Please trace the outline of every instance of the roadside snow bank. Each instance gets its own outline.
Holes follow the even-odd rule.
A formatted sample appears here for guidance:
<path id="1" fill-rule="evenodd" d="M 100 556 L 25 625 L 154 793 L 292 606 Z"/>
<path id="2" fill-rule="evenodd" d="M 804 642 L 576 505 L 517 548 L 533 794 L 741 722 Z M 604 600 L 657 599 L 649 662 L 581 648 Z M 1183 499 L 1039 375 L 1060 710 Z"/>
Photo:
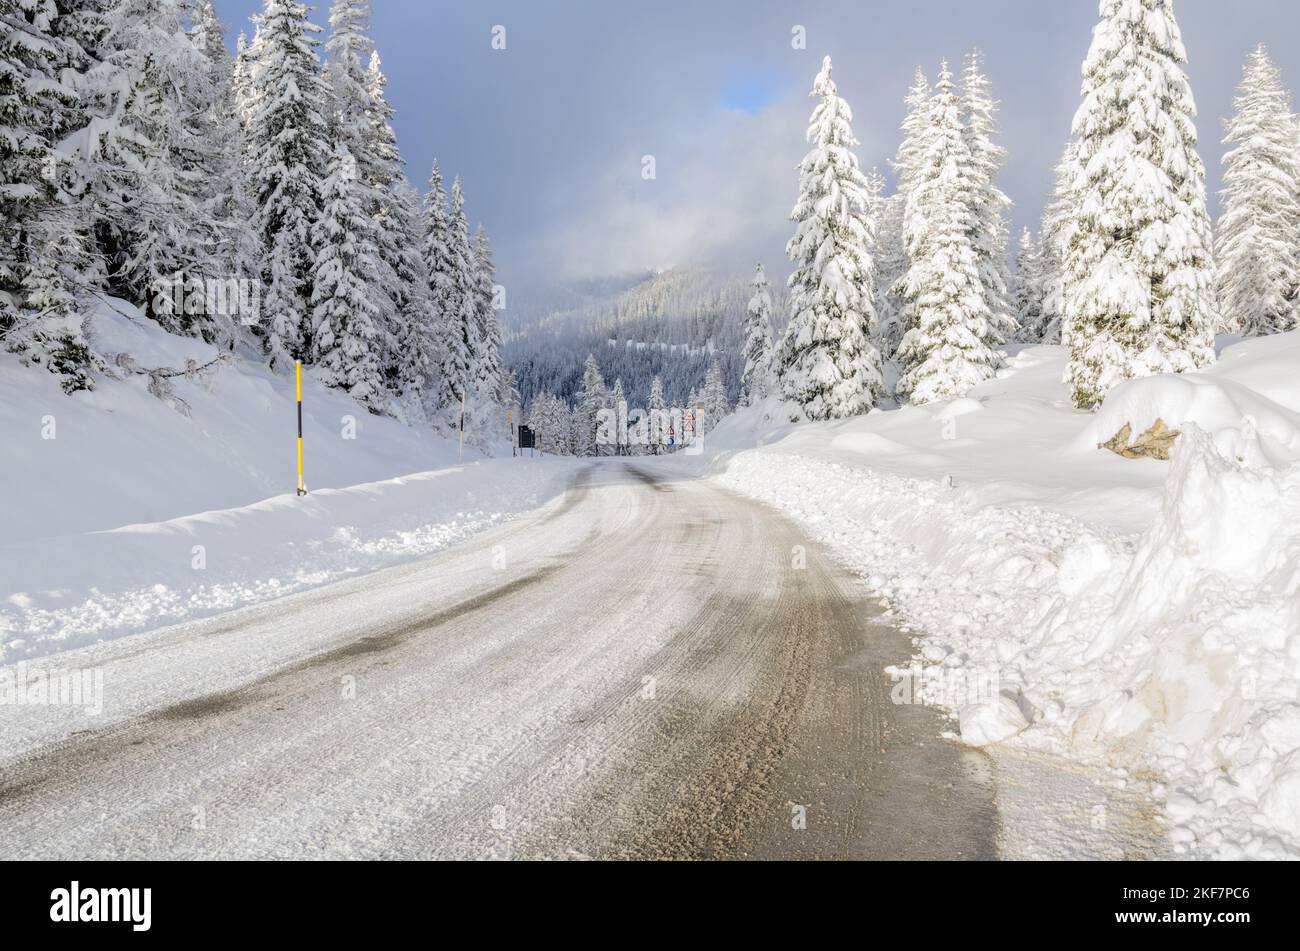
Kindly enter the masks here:
<path id="1" fill-rule="evenodd" d="M 239 358 L 203 373 L 177 376 L 167 381 L 173 392 L 166 402 L 148 391 L 149 377 L 114 370 L 117 380 L 105 374 L 91 393 L 63 394 L 56 376 L 21 366 L 15 356 L 0 351 L 0 429 L 6 436 L 0 459 L 0 543 L 116 528 L 126 524 L 162 521 L 209 510 L 248 505 L 296 486 L 296 405 L 293 379 L 275 374 L 257 360 Z M 458 465 L 456 441 L 431 430 L 372 415 L 345 394 L 319 384 L 310 370 L 304 373 L 303 421 L 307 484 L 311 489 L 339 488 Z M 129 354 L 136 366 L 180 368 L 210 363 L 220 352 L 199 339 L 171 335 L 121 301 L 104 303 L 89 316 L 96 350 L 106 354 Z M 467 450 L 467 460 L 482 454 Z"/>
<path id="2" fill-rule="evenodd" d="M 1167 808 L 1177 847 L 1215 858 L 1300 856 L 1300 466 L 1281 471 L 1254 468 L 1222 453 L 1193 423 L 1176 448 L 1156 524 L 1136 537 L 1116 534 L 1042 508 L 989 505 L 980 487 L 900 477 L 768 449 L 743 452 L 729 459 L 719 481 L 790 512 L 857 570 L 910 628 L 922 634 L 914 678 L 920 698 L 956 709 L 963 739 L 978 744 L 1010 740 L 1133 769 L 1156 767 L 1169 781 Z"/>
<path id="3" fill-rule="evenodd" d="M 427 555 L 538 506 L 563 491 L 579 464 L 573 460 L 507 458 L 346 488 L 318 490 L 303 498 L 285 494 L 252 505 L 105 531 L 0 544 L 0 663 L 11 663 L 183 621 L 211 615 Z"/>
<path id="4" fill-rule="evenodd" d="M 1100 411 L 1075 448 L 1094 448 L 1112 439 L 1127 424 L 1130 428 L 1130 445 L 1160 419 L 1169 429 L 1182 431 L 1192 424 L 1210 434 L 1221 453 L 1252 465 L 1277 466 L 1300 460 L 1300 413 L 1288 409 L 1252 388 L 1232 380 L 1197 374 L 1177 375 L 1171 374 L 1129 381 L 1117 386 L 1107 397 Z"/>

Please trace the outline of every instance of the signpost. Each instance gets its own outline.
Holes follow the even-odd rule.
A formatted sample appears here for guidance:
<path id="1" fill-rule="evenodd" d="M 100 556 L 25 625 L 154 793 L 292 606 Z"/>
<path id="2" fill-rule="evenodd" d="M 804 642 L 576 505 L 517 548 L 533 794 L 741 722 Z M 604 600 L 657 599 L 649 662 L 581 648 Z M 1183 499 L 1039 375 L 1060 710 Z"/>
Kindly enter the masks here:
<path id="1" fill-rule="evenodd" d="M 522 425 L 518 427 L 518 444 L 521 455 L 522 449 L 526 448 L 530 450 L 530 457 L 536 446 L 536 437 L 534 431 L 528 426 Z"/>

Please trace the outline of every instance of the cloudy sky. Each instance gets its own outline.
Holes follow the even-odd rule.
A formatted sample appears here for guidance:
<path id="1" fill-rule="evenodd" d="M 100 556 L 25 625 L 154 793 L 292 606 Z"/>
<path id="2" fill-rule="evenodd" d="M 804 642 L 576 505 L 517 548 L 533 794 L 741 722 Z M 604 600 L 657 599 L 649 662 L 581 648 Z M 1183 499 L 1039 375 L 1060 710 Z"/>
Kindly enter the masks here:
<path id="1" fill-rule="evenodd" d="M 833 56 L 838 87 L 854 110 L 861 163 L 885 168 L 896 147 L 904 92 L 917 64 L 933 76 L 945 56 L 957 66 L 970 47 L 981 47 L 1002 108 L 1003 142 L 1011 153 L 1001 183 L 1015 203 L 1014 226 L 1035 225 L 1078 99 L 1080 65 L 1096 19 L 1097 0 L 655 0 L 648 2 L 597 0 L 375 0 L 374 34 L 389 80 L 399 139 L 412 179 L 422 185 L 436 156 L 448 176 L 461 175 L 471 216 L 487 225 L 503 281 L 527 288 L 542 280 L 569 280 L 694 263 L 745 269 L 762 260 L 775 273 L 787 273 L 783 252 L 810 102 L 806 95 L 824 54 Z M 1212 190 L 1219 186 L 1220 118 L 1228 113 L 1243 59 L 1261 40 L 1270 45 L 1290 84 L 1300 84 L 1300 3 L 1295 0 L 1177 0 Z M 261 0 L 216 0 L 218 11 L 237 34 Z M 798 26 L 806 31 L 806 49 L 792 49 L 792 31 Z M 493 49 L 493 28 L 505 27 L 505 49 Z M 643 179 L 643 157 L 654 156 L 654 180 Z M 313 20 L 327 23 L 328 1 L 319 0 Z"/>

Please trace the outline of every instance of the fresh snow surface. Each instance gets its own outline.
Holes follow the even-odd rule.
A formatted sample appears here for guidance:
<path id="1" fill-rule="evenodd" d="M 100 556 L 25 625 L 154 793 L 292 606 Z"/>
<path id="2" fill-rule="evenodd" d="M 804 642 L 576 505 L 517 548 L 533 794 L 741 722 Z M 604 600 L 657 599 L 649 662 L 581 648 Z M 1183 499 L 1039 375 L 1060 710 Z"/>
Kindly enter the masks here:
<path id="1" fill-rule="evenodd" d="M 1019 349 L 999 376 L 952 403 L 882 412 L 843 422 L 790 427 L 774 402 L 739 413 L 713 433 L 697 468 L 712 465 L 720 482 L 790 512 L 849 563 L 918 637 L 918 658 L 909 674 L 929 700 L 949 706 L 965 742 L 1067 755 L 1111 771 L 1116 788 L 1149 783 L 1164 811 L 1175 853 L 1200 857 L 1300 857 L 1300 466 L 1295 465 L 1300 401 L 1300 332 L 1227 345 L 1219 364 L 1202 374 L 1151 379 L 1118 387 L 1098 415 L 1075 411 L 1061 382 L 1066 358 L 1062 348 L 1039 346 Z M 1131 417 L 1141 432 L 1158 415 L 1183 434 L 1170 462 L 1123 459 L 1095 446 Z M 992 697 L 972 684 L 995 684 Z"/>
<path id="2" fill-rule="evenodd" d="M 0 358 L 0 422 L 11 435 L 3 468 L 6 489 L 0 504 L 0 663 L 11 663 L 221 612 L 429 554 L 542 503 L 562 491 L 577 463 L 569 459 L 487 458 L 469 448 L 459 466 L 455 441 L 373 415 L 345 396 L 304 377 L 304 420 L 308 497 L 296 498 L 296 415 L 293 384 L 246 360 L 215 369 L 204 381 L 175 380 L 175 393 L 188 404 L 189 417 L 145 391 L 145 377 L 101 381 L 95 392 L 69 397 L 60 392 L 53 376 L 26 369 Z M 116 301 L 95 314 L 93 328 L 101 350 L 130 353 L 141 367 L 182 366 L 188 357 L 202 364 L 215 354 L 203 342 L 162 333 Z M 349 418 L 355 422 L 356 439 L 343 438 Z"/>

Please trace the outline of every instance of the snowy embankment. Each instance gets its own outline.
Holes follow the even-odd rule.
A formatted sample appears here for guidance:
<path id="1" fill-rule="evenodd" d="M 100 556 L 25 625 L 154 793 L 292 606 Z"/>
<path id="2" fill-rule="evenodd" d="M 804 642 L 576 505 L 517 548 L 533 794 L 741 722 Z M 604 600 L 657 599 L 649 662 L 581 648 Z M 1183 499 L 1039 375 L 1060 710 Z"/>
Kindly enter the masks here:
<path id="1" fill-rule="evenodd" d="M 0 424 L 10 434 L 2 469 L 6 490 L 0 501 L 0 663 L 10 663 L 223 611 L 425 555 L 534 507 L 563 490 L 573 471 L 571 460 L 490 458 L 467 448 L 465 465 L 457 465 L 457 444 L 432 432 L 370 415 L 345 396 L 304 379 L 304 424 L 308 497 L 296 498 L 296 415 L 293 384 L 253 362 L 237 360 L 190 379 L 175 377 L 173 398 L 165 401 L 148 392 L 144 375 L 102 380 L 93 393 L 65 396 L 52 375 L 20 367 L 7 354 L 0 358 Z M 93 327 L 99 352 L 131 354 L 136 366 L 153 368 L 207 363 L 215 353 L 200 341 L 164 334 L 118 303 L 95 314 Z"/>
<path id="2" fill-rule="evenodd" d="M 1207 858 L 1300 856 L 1300 385 L 1300 333 L 1235 344 L 1206 374 L 1126 383 L 1096 416 L 1072 411 L 1059 382 L 1063 357 L 1055 347 L 1021 351 L 1000 378 L 951 404 L 881 413 L 844 423 L 773 429 L 761 441 L 773 444 L 726 457 L 721 482 L 787 510 L 850 563 L 918 636 L 918 662 L 910 675 L 924 696 L 953 708 L 963 740 L 979 745 L 1007 742 L 1104 763 L 1133 778 L 1156 776 L 1176 850 Z M 1159 419 L 1182 432 L 1170 461 L 1130 460 L 1097 448 L 1127 421 L 1138 435 Z M 710 449 L 737 447 L 764 426 L 752 410 L 720 430 Z M 968 688 L 993 683 L 996 692 Z"/>

